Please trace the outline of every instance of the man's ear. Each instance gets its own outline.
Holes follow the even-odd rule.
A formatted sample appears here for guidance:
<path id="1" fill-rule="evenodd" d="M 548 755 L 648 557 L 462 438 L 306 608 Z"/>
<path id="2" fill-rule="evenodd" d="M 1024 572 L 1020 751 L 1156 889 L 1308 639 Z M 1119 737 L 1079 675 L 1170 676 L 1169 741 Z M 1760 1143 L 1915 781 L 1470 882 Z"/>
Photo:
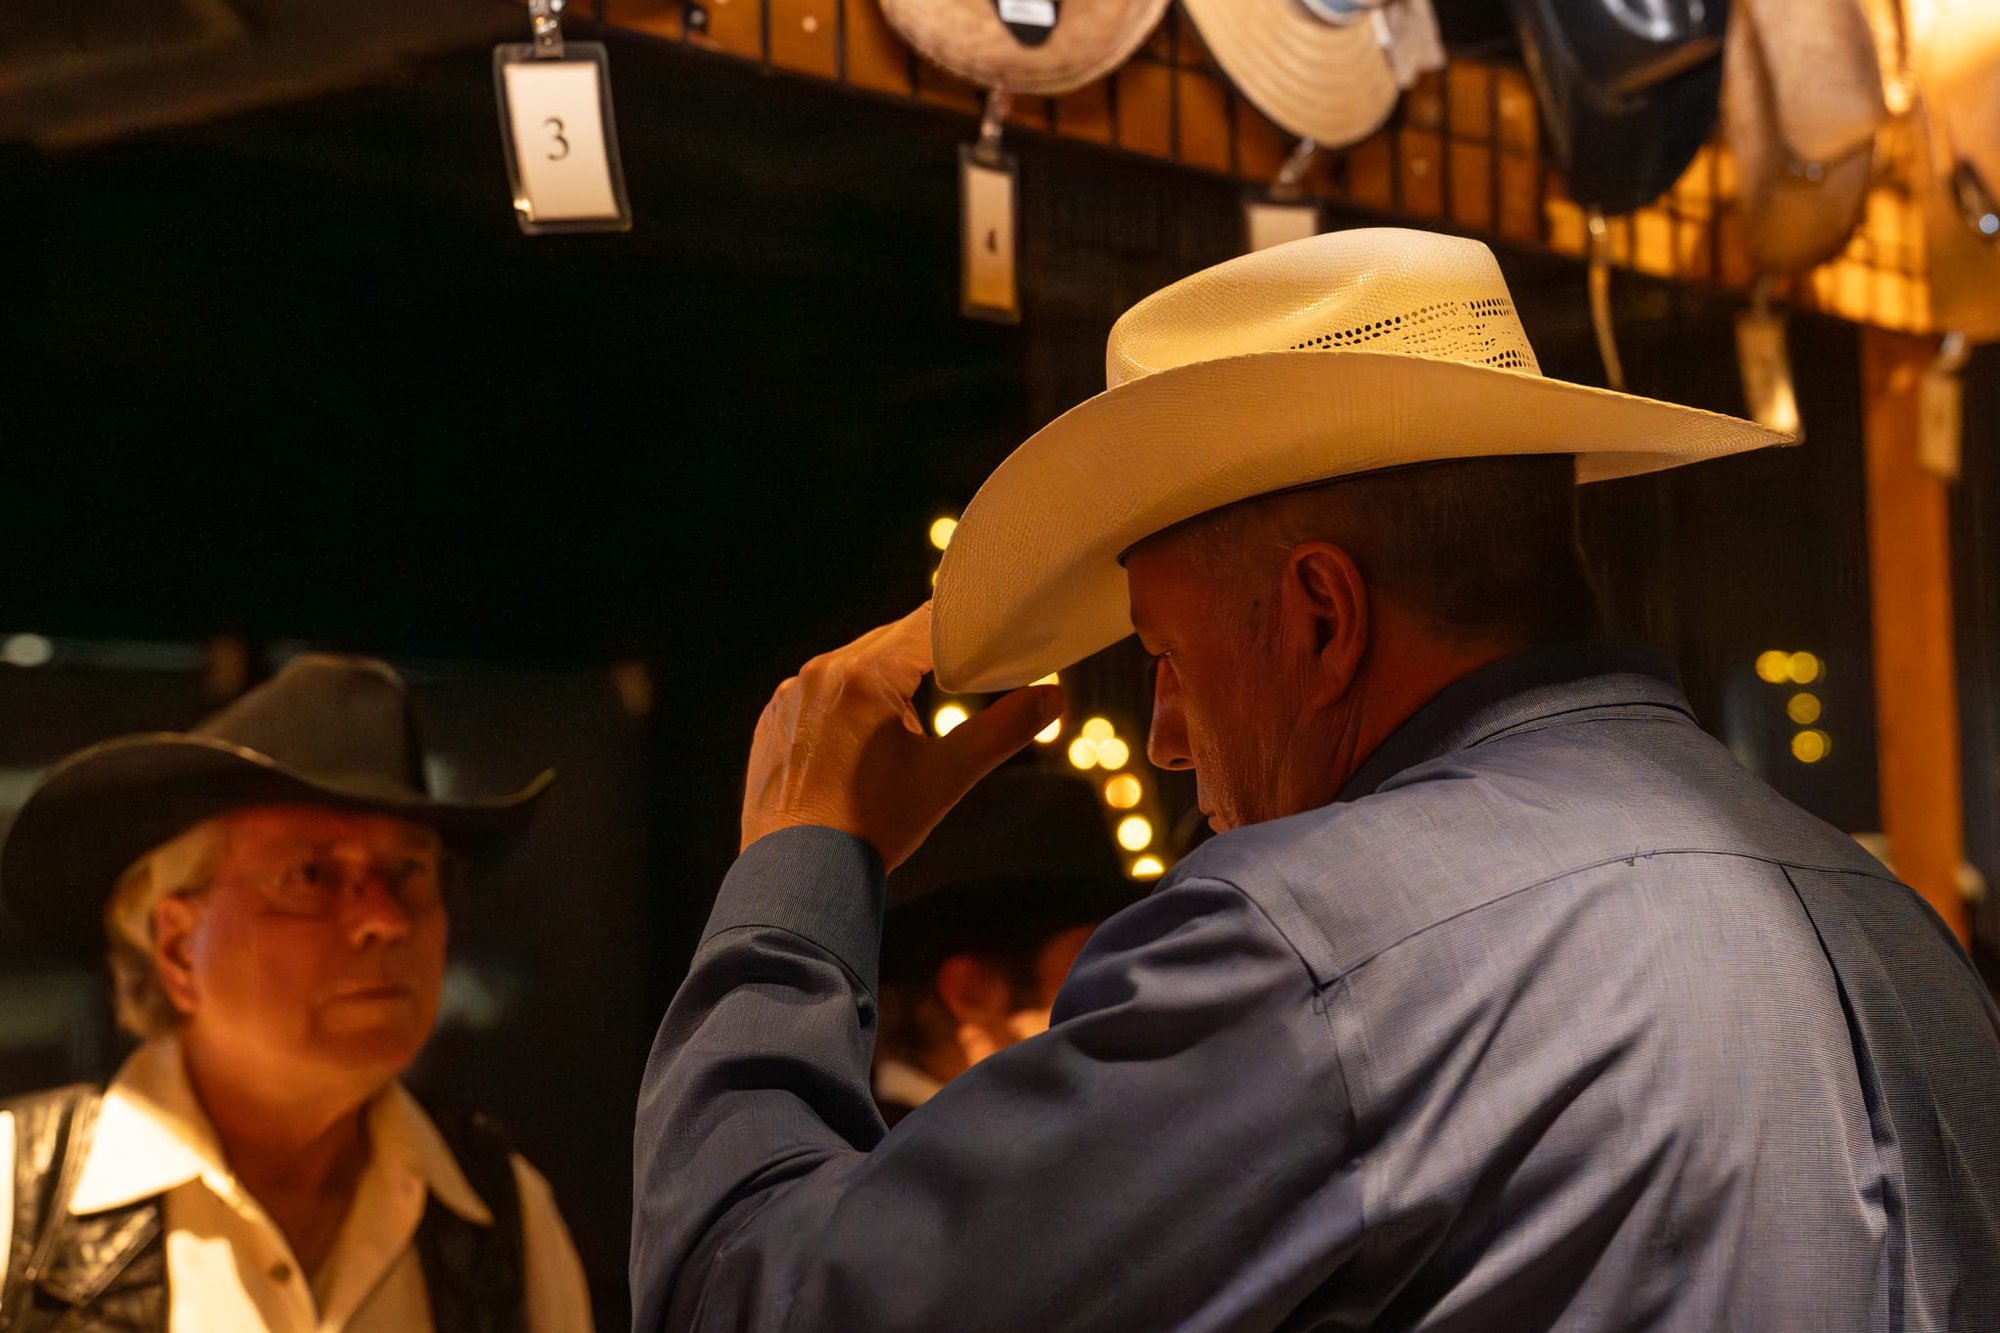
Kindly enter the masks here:
<path id="1" fill-rule="evenodd" d="M 938 996 L 957 1024 L 987 1025 L 1004 1023 L 1011 1008 L 1011 990 L 1006 979 L 999 971 L 973 955 L 957 954 L 945 959 L 938 969 L 934 984 Z"/>
<path id="2" fill-rule="evenodd" d="M 1368 591 L 1356 562 L 1342 546 L 1316 540 L 1296 546 L 1287 557 L 1284 588 L 1287 616 L 1295 619 L 1294 628 L 1301 633 L 1316 666 L 1306 702 L 1327 705 L 1348 693 L 1364 659 L 1370 632 Z"/>
<path id="3" fill-rule="evenodd" d="M 153 963 L 163 992 L 176 1010 L 185 1017 L 196 1010 L 199 993 L 191 957 L 192 936 L 199 921 L 200 908 L 196 901 L 183 894 L 168 894 L 155 904 L 153 910 Z"/>

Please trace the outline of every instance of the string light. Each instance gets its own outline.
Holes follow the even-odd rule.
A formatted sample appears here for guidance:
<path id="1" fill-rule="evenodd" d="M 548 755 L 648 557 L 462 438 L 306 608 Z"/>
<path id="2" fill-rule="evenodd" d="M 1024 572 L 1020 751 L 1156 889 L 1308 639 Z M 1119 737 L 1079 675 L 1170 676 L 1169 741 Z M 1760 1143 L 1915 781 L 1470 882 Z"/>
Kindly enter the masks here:
<path id="1" fill-rule="evenodd" d="M 933 717 L 933 726 L 936 736 L 945 736 L 968 719 L 970 715 L 967 709 L 957 703 L 948 703 L 938 708 Z"/>
<path id="2" fill-rule="evenodd" d="M 1793 652 L 1788 658 L 1789 680 L 1801 685 L 1808 685 L 1819 679 L 1822 673 L 1822 662 L 1811 652 Z"/>
<path id="3" fill-rule="evenodd" d="M 1100 716 L 1093 716 L 1083 723 L 1081 729 L 1082 736 L 1095 742 L 1102 742 L 1112 739 L 1115 735 L 1115 729 L 1109 720 Z"/>
<path id="4" fill-rule="evenodd" d="M 1156 879 L 1164 873 L 1165 865 L 1158 856 L 1146 855 L 1138 858 L 1131 863 L 1130 872 L 1135 879 Z"/>
<path id="5" fill-rule="evenodd" d="M 939 551 L 944 551 L 948 546 L 957 528 L 957 519 L 945 515 L 933 521 L 929 528 L 928 534 L 931 545 Z"/>
<path id="6" fill-rule="evenodd" d="M 1096 761 L 1099 765 L 1109 771 L 1124 768 L 1130 759 L 1130 750 L 1126 743 L 1115 737 L 1097 743 Z"/>
<path id="7" fill-rule="evenodd" d="M 1143 797 L 1143 786 L 1137 777 L 1128 773 L 1122 773 L 1109 779 L 1102 788 L 1105 802 L 1114 809 L 1127 810 L 1135 808 Z"/>
<path id="8" fill-rule="evenodd" d="M 1823 731 L 1815 729 L 1799 731 L 1793 738 L 1791 745 L 1793 755 L 1800 763 L 1811 764 L 1819 762 L 1827 757 L 1831 750 L 1831 738 Z"/>
<path id="9" fill-rule="evenodd" d="M 1769 650 L 1758 655 L 1755 665 L 1756 674 L 1762 681 L 1772 684 L 1782 684 L 1790 679 L 1790 667 L 1791 655 L 1781 650 Z"/>
<path id="10" fill-rule="evenodd" d="M 1068 749 L 1068 759 L 1072 766 L 1080 770 L 1088 770 L 1097 764 L 1097 743 L 1086 736 L 1080 736 L 1072 741 Z"/>
<path id="11" fill-rule="evenodd" d="M 1141 815 L 1130 815 L 1120 821 L 1116 830 L 1116 837 L 1121 847 L 1128 851 L 1139 852 L 1149 846 L 1153 838 L 1153 828 L 1151 822 Z"/>
<path id="12" fill-rule="evenodd" d="M 1787 705 L 1787 714 L 1793 722 L 1801 726 L 1807 726 L 1819 720 L 1822 712 L 1821 702 L 1813 693 L 1801 692 L 1793 695 Z"/>

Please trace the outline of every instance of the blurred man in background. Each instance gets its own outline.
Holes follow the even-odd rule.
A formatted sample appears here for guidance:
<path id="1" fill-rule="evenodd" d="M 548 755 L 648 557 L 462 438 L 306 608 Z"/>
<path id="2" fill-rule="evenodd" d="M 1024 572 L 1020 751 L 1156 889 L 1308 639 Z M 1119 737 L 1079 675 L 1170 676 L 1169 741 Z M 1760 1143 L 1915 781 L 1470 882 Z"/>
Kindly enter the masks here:
<path id="1" fill-rule="evenodd" d="M 1123 873 L 1090 782 L 1017 765 L 999 770 L 980 784 L 945 818 L 923 847 L 889 878 L 874 1073 L 874 1095 L 887 1123 L 894 1125 L 957 1076 L 987 1056 L 1047 1029 L 1055 996 L 1097 924 L 1141 896 Z"/>
<path id="2" fill-rule="evenodd" d="M 381 662 L 307 655 L 193 731 L 128 736 L 91 747 L 57 765 L 21 810 L 0 857 L 0 888 L 13 912 L 75 952 L 108 945 L 119 1025 L 143 1042 L 106 1088 L 72 1086 L 0 1105 L 0 1328 L 391 1333 L 473 1330 L 580 1333 L 592 1324 L 581 1267 L 548 1185 L 482 1117 L 434 1121 L 397 1081 L 430 1037 L 443 991 L 448 925 L 445 888 L 458 856 L 494 849 L 522 827 L 550 774 L 510 797 L 449 802 L 429 795 L 402 681 Z"/>

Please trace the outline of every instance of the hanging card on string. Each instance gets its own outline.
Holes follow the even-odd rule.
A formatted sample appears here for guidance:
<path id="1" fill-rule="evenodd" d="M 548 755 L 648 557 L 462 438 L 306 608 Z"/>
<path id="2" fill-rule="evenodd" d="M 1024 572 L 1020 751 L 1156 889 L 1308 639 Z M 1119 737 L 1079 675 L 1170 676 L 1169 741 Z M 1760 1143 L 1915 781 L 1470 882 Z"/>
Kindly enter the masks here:
<path id="1" fill-rule="evenodd" d="M 1256 192 L 1245 197 L 1243 209 L 1246 254 L 1317 235 L 1320 230 L 1321 219 L 1318 204 L 1310 200 L 1278 200 Z"/>
<path id="2" fill-rule="evenodd" d="M 1298 141 L 1268 189 L 1253 188 L 1245 192 L 1243 203 L 1244 252 L 1252 253 L 1319 234 L 1322 222 L 1318 201 L 1305 194 L 1304 179 L 1317 153 L 1317 145 L 1310 137 Z"/>
<path id="3" fill-rule="evenodd" d="M 1020 312 L 1016 265 L 1016 242 L 1018 181 L 1017 164 L 1011 156 L 982 150 L 985 146 L 960 148 L 960 175 L 962 218 L 962 309 L 966 316 L 1006 323 L 1019 322 Z"/>
<path id="4" fill-rule="evenodd" d="M 496 46 L 493 63 L 502 139 L 518 224 L 527 233 L 629 230 L 632 220 L 618 151 L 606 51 L 602 43 L 564 42 L 559 28 L 560 0 L 533 0 L 534 42 Z"/>

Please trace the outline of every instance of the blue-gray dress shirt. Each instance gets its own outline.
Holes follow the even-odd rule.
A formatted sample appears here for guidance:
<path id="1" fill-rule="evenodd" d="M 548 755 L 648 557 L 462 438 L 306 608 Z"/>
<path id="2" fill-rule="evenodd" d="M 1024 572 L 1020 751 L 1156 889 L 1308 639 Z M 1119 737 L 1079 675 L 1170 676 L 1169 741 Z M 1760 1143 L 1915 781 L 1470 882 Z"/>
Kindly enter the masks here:
<path id="1" fill-rule="evenodd" d="M 2000 1328 L 2000 1015 L 1936 915 L 1848 838 L 1780 798 L 1701 730 L 1650 654 L 1600 645 L 1525 653 L 1458 682 L 1395 733 L 1332 806 L 1219 836 L 1094 935 L 1059 996 L 1050 1031 L 984 1060 L 886 1134 L 868 1093 L 883 879 L 869 848 L 825 828 L 787 829 L 751 846 L 727 876 L 691 971 L 660 1029 L 638 1104 L 631 1276 L 637 1329 L 919 1331 L 1382 1329 L 1968 1330 Z"/>

